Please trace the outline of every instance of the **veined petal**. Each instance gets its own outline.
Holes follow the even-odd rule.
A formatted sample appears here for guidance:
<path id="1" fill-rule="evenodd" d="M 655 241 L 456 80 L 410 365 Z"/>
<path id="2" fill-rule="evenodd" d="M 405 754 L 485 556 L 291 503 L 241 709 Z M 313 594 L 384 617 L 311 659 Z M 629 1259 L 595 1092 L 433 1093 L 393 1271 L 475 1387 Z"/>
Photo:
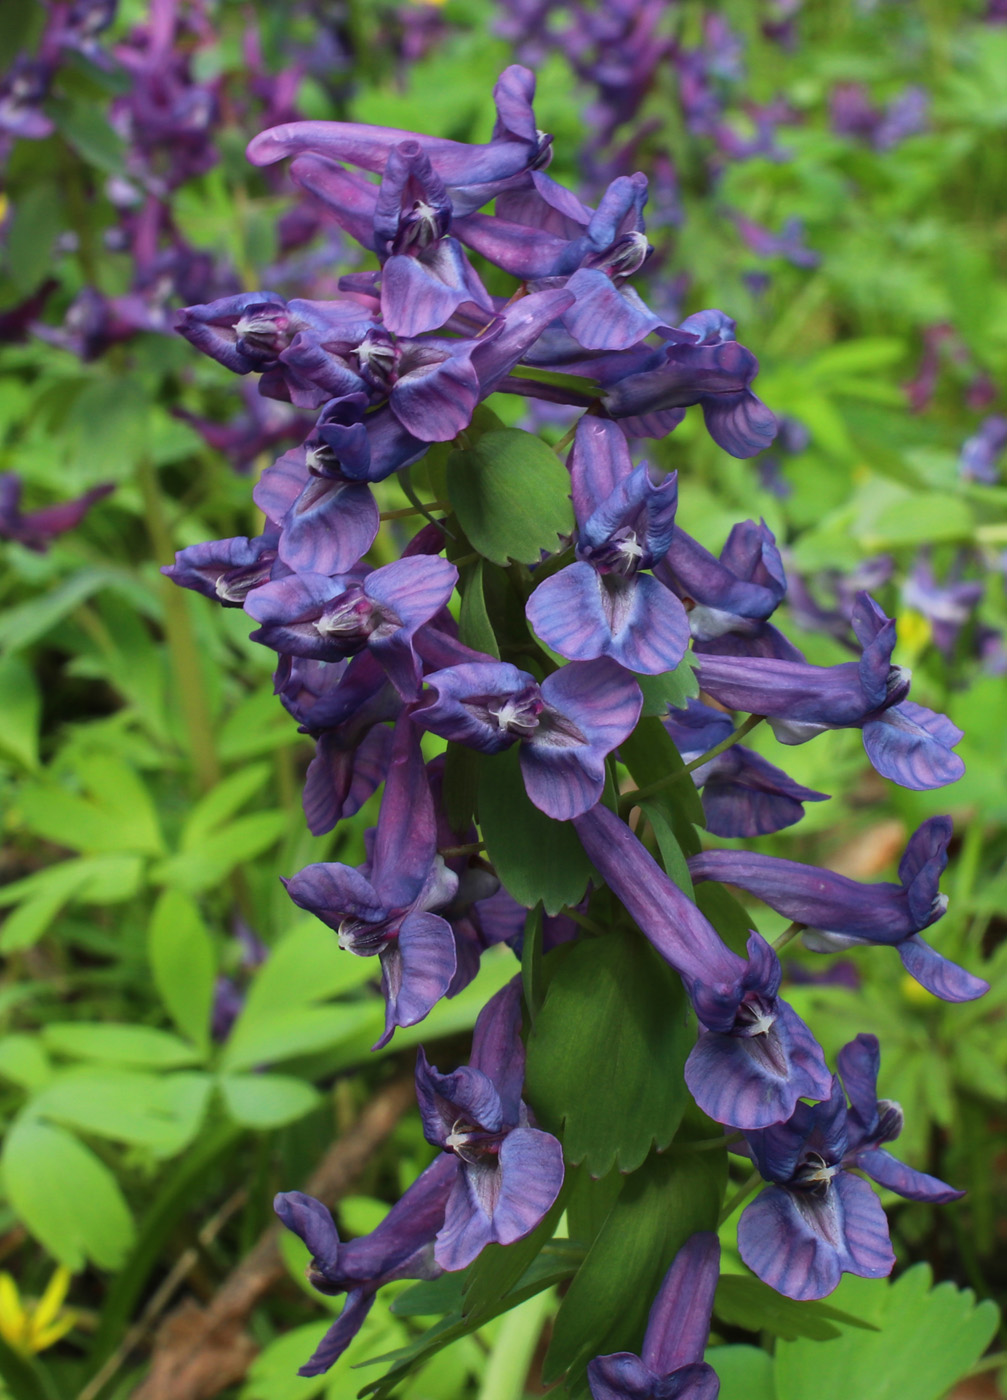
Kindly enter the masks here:
<path id="1" fill-rule="evenodd" d="M 373 1304 L 376 1290 L 359 1286 L 348 1294 L 341 1315 L 328 1330 L 308 1362 L 299 1368 L 298 1375 L 308 1377 L 324 1374 L 336 1362 L 359 1331 Z"/>
<path id="2" fill-rule="evenodd" d="M 665 1376 L 681 1367 L 701 1360 L 708 1340 L 714 1296 L 719 1276 L 720 1246 L 716 1235 L 708 1230 L 692 1235 L 680 1249 L 667 1273 L 650 1311 L 641 1357 L 645 1364 L 658 1375 Z"/>
<path id="3" fill-rule="evenodd" d="M 284 518 L 278 545 L 278 555 L 282 562 L 295 571 L 329 576 L 348 572 L 356 566 L 376 538 L 380 522 L 378 506 L 368 486 L 363 483 L 347 483 L 320 477 L 311 477 Z"/>
<path id="4" fill-rule="evenodd" d="M 701 400 L 707 430 L 716 443 L 732 456 L 743 459 L 754 456 L 769 446 L 775 438 L 778 426 L 776 416 L 754 393 L 747 389 L 733 394 L 711 394 Z"/>
<path id="5" fill-rule="evenodd" d="M 531 1128 L 519 1128 L 507 1134 L 501 1146 L 499 1157 L 500 1182 L 492 1222 L 494 1239 L 504 1246 L 524 1237 L 538 1225 L 557 1197 L 564 1179 L 564 1170 L 562 1150 L 558 1140 L 550 1134 Z"/>
<path id="6" fill-rule="evenodd" d="M 957 781 L 966 770 L 962 759 L 951 751 L 949 736 L 952 731 L 959 739 L 961 735 L 945 717 L 903 701 L 868 720 L 863 726 L 863 744 L 871 763 L 882 776 L 910 790 L 919 791 L 934 789 Z"/>
<path id="7" fill-rule="evenodd" d="M 410 434 L 427 442 L 448 441 L 469 425 L 480 396 L 480 382 L 476 369 L 466 352 L 455 352 L 442 359 L 417 366 L 401 376 L 393 388 L 389 402 L 395 417 Z"/>
<path id="8" fill-rule="evenodd" d="M 522 1017 L 521 1006 L 522 988 L 520 976 L 513 979 L 494 995 L 479 1014 L 474 1031 L 470 1064 L 490 1079 L 497 1088 L 505 1122 L 512 1124 L 518 1122 L 525 1069 L 525 1049 L 520 1037 Z"/>
<path id="9" fill-rule="evenodd" d="M 410 337 L 442 328 L 459 307 L 472 299 L 467 286 L 448 283 L 420 259 L 405 254 L 392 256 L 385 264 L 381 276 L 381 301 L 384 324 L 395 335 Z"/>
<path id="10" fill-rule="evenodd" d="M 661 318 L 648 308 L 636 291 L 628 285 L 616 286 L 608 274 L 600 269 L 582 267 L 567 280 L 566 287 L 577 299 L 562 315 L 562 322 L 580 345 L 593 350 L 624 350 L 638 344 L 663 323 Z"/>
<path id="11" fill-rule="evenodd" d="M 870 1278 L 886 1277 L 894 1266 L 887 1221 L 879 1200 L 866 1182 L 840 1171 L 821 1195 L 795 1193 L 774 1185 L 763 1192 L 744 1211 L 738 1226 L 738 1245 L 742 1258 L 758 1277 L 784 1295 L 801 1301 L 823 1298 L 835 1289 L 843 1271 Z"/>
<path id="12" fill-rule="evenodd" d="M 714 1120 L 748 1130 L 762 1129 L 789 1119 L 802 1096 L 821 1100 L 829 1095 L 829 1078 L 821 1048 L 807 1026 L 785 1001 L 776 998 L 773 1007 L 773 1022 L 765 1032 L 751 1036 L 713 1031 L 702 1031 L 684 1067 L 686 1083 L 698 1105 Z"/>
<path id="13" fill-rule="evenodd" d="M 609 499 L 622 481 L 634 471 L 626 437 L 621 427 L 615 421 L 584 413 L 578 421 L 568 462 L 572 483 L 572 495 L 577 523 L 584 524 L 600 506 Z"/>
<path id="14" fill-rule="evenodd" d="M 464 1066 L 449 1074 L 443 1074 L 428 1063 L 421 1047 L 418 1053 L 416 1072 L 416 1091 L 425 1138 L 434 1146 L 451 1151 L 447 1140 L 459 1123 L 491 1133 L 498 1133 L 504 1128 L 504 1114 L 496 1087 L 486 1074 L 471 1066 Z"/>
<path id="15" fill-rule="evenodd" d="M 381 950 L 383 992 L 386 999 L 386 1025 L 384 1033 L 373 1048 L 378 1049 L 388 1043 L 396 1027 L 413 1025 L 423 1020 L 437 1002 L 446 994 L 456 968 L 455 940 L 449 923 L 438 915 L 424 912 L 413 912 L 406 915 L 399 928 L 397 938 Z"/>
<path id="16" fill-rule="evenodd" d="M 904 967 L 911 976 L 935 996 L 950 1002 L 959 1002 L 973 1000 L 985 994 L 989 989 L 988 983 L 945 958 L 919 936 L 915 935 L 898 943 L 898 951 Z"/>
<path id="17" fill-rule="evenodd" d="M 436 821 L 426 768 L 417 731 L 405 715 L 396 725 L 374 845 L 371 874 L 373 885 L 382 902 L 389 908 L 405 907 L 415 900 L 427 877 L 436 852 Z"/>
<path id="18" fill-rule="evenodd" d="M 967 1193 L 955 1189 L 934 1177 L 906 1166 L 883 1149 L 875 1148 L 856 1153 L 848 1163 L 861 1169 L 879 1185 L 907 1199 L 939 1204 L 962 1198 Z"/>
<path id="19" fill-rule="evenodd" d="M 287 891 L 294 903 L 312 913 L 334 930 L 348 917 L 369 924 L 378 924 L 388 917 L 389 912 L 368 880 L 357 869 L 338 863 L 315 863 L 306 867 L 285 882 Z"/>
<path id="20" fill-rule="evenodd" d="M 589 1362 L 587 1370 L 588 1381 L 593 1400 L 652 1400 L 662 1379 L 650 1370 L 639 1357 L 627 1352 L 622 1352 L 597 1357 Z"/>

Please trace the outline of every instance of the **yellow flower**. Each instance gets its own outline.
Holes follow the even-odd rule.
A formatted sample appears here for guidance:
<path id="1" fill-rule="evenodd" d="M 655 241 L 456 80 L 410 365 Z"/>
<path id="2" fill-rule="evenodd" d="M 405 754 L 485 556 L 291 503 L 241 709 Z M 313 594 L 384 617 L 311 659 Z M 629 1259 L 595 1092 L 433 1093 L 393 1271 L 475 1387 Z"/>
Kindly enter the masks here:
<path id="1" fill-rule="evenodd" d="M 0 1335 L 9 1346 L 23 1355 L 29 1356 L 41 1352 L 58 1342 L 75 1324 L 77 1315 L 63 1306 L 71 1279 L 71 1272 L 61 1265 L 55 1271 L 41 1298 L 32 1305 L 22 1302 L 16 1283 L 9 1273 L 0 1273 Z"/>

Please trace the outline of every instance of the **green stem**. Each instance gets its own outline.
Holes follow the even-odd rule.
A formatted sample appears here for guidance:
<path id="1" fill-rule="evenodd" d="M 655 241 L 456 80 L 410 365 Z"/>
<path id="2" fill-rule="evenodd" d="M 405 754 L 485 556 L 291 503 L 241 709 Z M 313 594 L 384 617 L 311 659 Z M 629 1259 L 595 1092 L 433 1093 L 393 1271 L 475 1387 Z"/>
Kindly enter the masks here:
<path id="1" fill-rule="evenodd" d="M 164 625 L 194 772 L 199 789 L 205 793 L 219 782 L 220 771 L 214 745 L 213 729 L 202 672 L 199 644 L 195 635 L 184 594 L 170 579 L 162 580 Z M 166 520 L 156 472 L 149 458 L 143 456 L 138 463 L 137 478 L 144 504 L 147 529 L 156 560 L 167 562 L 174 556 L 174 545 Z"/>
<path id="2" fill-rule="evenodd" d="M 772 944 L 774 951 L 778 952 L 788 944 L 806 928 L 806 924 L 798 921 L 794 921 L 778 937 Z"/>
<path id="3" fill-rule="evenodd" d="M 429 519 L 429 512 L 435 510 L 450 511 L 451 507 L 449 502 L 436 500 L 420 504 L 381 512 L 379 518 L 383 521 L 406 517 L 417 514 L 425 515 Z"/>
<path id="4" fill-rule="evenodd" d="M 763 1183 L 763 1179 L 758 1171 L 754 1172 L 726 1203 L 721 1212 L 718 1222 L 718 1228 L 726 1222 L 743 1202 Z"/>
<path id="5" fill-rule="evenodd" d="M 461 845 L 439 848 L 437 852 L 440 856 L 450 858 L 477 854 L 486 849 L 485 842 L 474 842 Z"/>
<path id="6" fill-rule="evenodd" d="M 634 806 L 645 800 L 662 792 L 696 770 L 714 759 L 748 735 L 765 717 L 760 715 L 749 715 L 743 723 L 723 741 L 707 752 L 685 765 L 680 769 L 649 785 L 624 793 L 620 799 L 619 808 L 621 815 L 625 815 Z"/>
<path id="7" fill-rule="evenodd" d="M 491 1351 L 485 1365 L 478 1400 L 521 1400 L 526 1393 L 530 1369 L 549 1314 L 556 1303 L 554 1290 L 548 1289 L 529 1299 L 506 1314 L 500 1325 Z"/>
<path id="8" fill-rule="evenodd" d="M 980 1375 L 987 1371 L 1007 1366 L 1007 1351 L 998 1351 L 990 1354 L 982 1358 L 965 1373 L 964 1379 Z"/>

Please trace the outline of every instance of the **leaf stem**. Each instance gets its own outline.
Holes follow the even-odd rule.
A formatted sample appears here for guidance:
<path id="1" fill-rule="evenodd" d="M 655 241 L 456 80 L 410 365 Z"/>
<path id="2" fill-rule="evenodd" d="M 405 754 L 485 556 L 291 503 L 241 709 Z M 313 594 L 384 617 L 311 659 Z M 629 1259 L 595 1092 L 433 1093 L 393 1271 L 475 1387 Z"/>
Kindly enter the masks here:
<path id="1" fill-rule="evenodd" d="M 774 951 L 779 952 L 805 929 L 807 924 L 797 921 L 793 921 L 774 941 L 772 945 Z"/>
<path id="2" fill-rule="evenodd" d="M 379 518 L 383 521 L 406 517 L 417 514 L 425 515 L 429 519 L 429 512 L 436 510 L 450 511 L 451 507 L 449 502 L 436 500 L 419 504 L 381 512 Z"/>
<path id="3" fill-rule="evenodd" d="M 746 737 L 765 717 L 760 715 L 749 715 L 744 722 L 719 744 L 685 765 L 679 770 L 666 776 L 647 786 L 624 793 L 620 799 L 620 815 L 624 815 L 640 802 L 658 794 L 712 760 Z"/>
<path id="4" fill-rule="evenodd" d="M 728 1200 L 725 1204 L 718 1219 L 718 1228 L 726 1222 L 743 1202 L 763 1183 L 763 1179 L 757 1169 L 749 1177 Z"/>

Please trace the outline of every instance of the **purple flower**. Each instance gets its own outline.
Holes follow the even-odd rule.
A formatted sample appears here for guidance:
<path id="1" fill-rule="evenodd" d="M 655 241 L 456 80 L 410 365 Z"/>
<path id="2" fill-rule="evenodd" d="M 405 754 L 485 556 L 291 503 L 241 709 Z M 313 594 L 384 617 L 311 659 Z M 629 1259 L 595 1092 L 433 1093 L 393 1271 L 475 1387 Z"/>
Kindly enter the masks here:
<path id="1" fill-rule="evenodd" d="M 663 436 L 682 420 L 686 406 L 701 404 L 708 432 L 723 449 L 735 457 L 751 457 L 770 445 L 776 433 L 776 419 L 772 412 L 751 392 L 750 385 L 758 371 L 758 363 L 752 353 L 735 341 L 735 322 L 719 311 L 704 311 L 688 318 L 674 333 L 665 349 L 653 352 L 652 363 L 644 369 L 612 370 L 604 379 L 607 391 L 602 402 L 611 416 L 624 421 L 629 435 Z"/>
<path id="2" fill-rule="evenodd" d="M 843 1272 L 874 1279 L 889 1275 L 894 1265 L 885 1212 L 868 1183 L 841 1168 L 847 1148 L 846 1100 L 838 1077 L 833 1077 L 831 1098 L 813 1106 L 798 1104 L 790 1120 L 745 1136 L 760 1175 L 773 1184 L 745 1208 L 738 1224 L 738 1246 L 742 1259 L 762 1281 L 787 1296 L 801 1300 L 822 1299 L 835 1289 Z"/>
<path id="3" fill-rule="evenodd" d="M 546 579 L 530 597 L 525 612 L 536 633 L 559 654 L 580 662 L 607 655 L 631 671 L 655 676 L 677 667 L 689 642 L 688 622 L 679 600 L 646 570 L 661 562 L 670 542 L 677 503 L 677 473 L 671 473 L 656 485 L 645 462 L 633 471 L 625 438 L 616 423 L 586 414 L 579 421 L 570 463 L 578 536 L 578 561 Z"/>
<path id="4" fill-rule="evenodd" d="M 565 286 L 576 298 L 560 319 L 578 344 L 589 350 L 623 350 L 638 344 L 663 323 L 627 283 L 627 279 L 641 268 L 652 251 L 644 233 L 643 206 L 647 198 L 647 179 L 641 174 L 617 177 L 609 186 L 595 211 L 582 204 L 573 194 L 541 172 L 535 172 L 526 188 L 499 199 L 495 216 L 473 214 L 457 223 L 457 236 L 496 265 L 536 286 Z"/>
<path id="5" fill-rule="evenodd" d="M 701 790 L 707 829 L 715 835 L 727 838 L 767 835 L 796 824 L 804 816 L 803 802 L 828 800 L 828 795 L 802 786 L 752 750 L 737 744 L 693 772 L 693 781 Z M 692 762 L 722 742 L 734 731 L 731 717 L 689 698 L 685 710 L 672 710 L 663 722 L 685 762 Z"/>
<path id="6" fill-rule="evenodd" d="M 864 944 L 882 944 L 896 947 L 907 971 L 936 996 L 951 1001 L 973 1000 L 988 990 L 988 984 L 942 957 L 919 937 L 919 933 L 944 916 L 948 898 L 938 892 L 939 878 L 947 863 L 947 847 L 953 833 L 950 817 L 934 817 L 923 823 L 911 837 L 899 866 L 899 883 L 862 884 L 839 874 L 780 858 L 737 850 L 706 851 L 688 860 L 693 881 L 716 880 L 748 890 L 779 913 L 806 926 L 803 939 L 813 951 L 830 952 Z"/>
<path id="7" fill-rule="evenodd" d="M 942 585 L 937 582 L 928 556 L 922 554 L 903 585 L 902 595 L 904 604 L 922 614 L 930 623 L 934 643 L 947 662 L 952 661 L 960 633 L 973 614 L 985 591 L 985 583 L 981 581 L 955 581 L 953 569 L 950 579 Z"/>
<path id="8" fill-rule="evenodd" d="M 485 145 L 470 145 L 393 128 L 342 122 L 304 121 L 279 126 L 256 135 L 248 145 L 248 158 L 254 165 L 266 165 L 289 156 L 310 152 L 367 170 L 384 173 L 391 151 L 405 141 L 417 141 L 446 190 L 457 216 L 479 208 L 527 172 L 544 166 L 549 161 L 551 138 L 537 129 L 531 104 L 536 86 L 533 73 L 516 65 L 505 69 L 494 89 L 497 118 L 491 141 Z"/>
<path id="9" fill-rule="evenodd" d="M 520 979 L 515 979 L 493 997 L 477 1018 L 470 1064 L 446 1075 L 429 1065 L 421 1048 L 417 1061 L 416 1088 L 426 1140 L 453 1156 L 456 1174 L 434 1250 L 435 1263 L 450 1272 L 466 1268 L 489 1243 L 509 1244 L 524 1237 L 538 1225 L 556 1199 L 564 1179 L 562 1149 L 556 1138 L 529 1125 L 528 1111 L 521 1098 L 525 1057 L 521 1037 Z"/>
<path id="10" fill-rule="evenodd" d="M 658 577 L 687 604 L 691 634 L 698 644 L 717 643 L 727 632 L 753 637 L 786 595 L 786 577 L 775 538 L 764 522 L 747 521 L 734 525 L 717 559 L 676 525 L 667 554 L 656 570 Z"/>
<path id="11" fill-rule="evenodd" d="M 243 607 L 249 592 L 267 583 L 274 572 L 277 556 L 275 531 L 250 539 L 242 537 L 198 543 L 176 552 L 175 564 L 161 567 L 161 572 L 179 586 L 191 589 L 213 599 L 226 607 Z"/>
<path id="12" fill-rule="evenodd" d="M 455 971 L 455 942 L 449 923 L 431 911 L 447 906 L 457 892 L 458 878 L 436 853 L 436 822 L 426 771 L 415 732 L 405 717 L 396 727 L 370 865 L 357 869 L 338 863 L 311 864 L 284 883 L 294 903 L 312 912 L 337 933 L 340 947 L 359 956 L 379 956 L 386 1007 L 386 1028 L 375 1049 L 387 1044 L 397 1026 L 409 1026 L 423 1020 L 449 987 Z"/>
<path id="13" fill-rule="evenodd" d="M 322 155 L 306 153 L 295 160 L 290 173 L 296 182 L 325 204 L 344 230 L 378 255 L 381 262 L 380 299 L 385 327 L 396 335 L 413 336 L 442 327 L 463 306 L 492 316 L 494 305 L 451 230 L 453 203 L 418 140 L 405 140 L 390 149 L 379 188 Z"/>
<path id="14" fill-rule="evenodd" d="M 821 260 L 819 254 L 803 245 L 804 232 L 802 220 L 795 218 L 786 220 L 779 234 L 774 234 L 768 229 L 746 218 L 736 212 L 733 217 L 741 237 L 749 248 L 761 257 L 781 256 L 796 267 L 809 268 L 817 266 Z"/>
<path id="15" fill-rule="evenodd" d="M 720 1246 L 717 1237 L 709 1231 L 693 1234 L 679 1251 L 667 1273 L 651 1309 L 640 1357 L 626 1352 L 597 1357 L 588 1364 L 588 1380 L 594 1400 L 717 1400 L 720 1382 L 713 1368 L 702 1360 L 709 1333 L 711 1311 L 719 1275 Z"/>
<path id="16" fill-rule="evenodd" d="M 348 1295 L 343 1310 L 310 1359 L 297 1374 L 314 1377 L 328 1370 L 345 1350 L 363 1324 L 379 1288 L 390 1280 L 404 1278 L 431 1279 L 444 1272 L 433 1260 L 433 1241 L 443 1222 L 445 1208 L 453 1180 L 450 1159 L 438 1157 L 407 1190 L 376 1229 L 368 1235 L 346 1242 L 340 1241 L 332 1215 L 321 1202 L 298 1191 L 277 1194 L 273 1207 L 285 1226 L 301 1238 L 313 1256 L 305 1272 L 314 1289 L 329 1296 L 344 1292 Z"/>
<path id="17" fill-rule="evenodd" d="M 908 701 L 910 672 L 890 663 L 896 640 L 895 625 L 866 593 L 860 593 L 854 608 L 853 627 L 863 649 L 860 661 L 819 668 L 805 662 L 762 657 L 700 655 L 696 669 L 702 689 L 725 706 L 767 716 L 778 739 L 785 743 L 801 743 L 828 728 L 861 727 L 865 751 L 875 769 L 884 777 L 910 790 L 929 790 L 956 781 L 964 771 L 964 763 L 952 750 L 963 735 L 946 717 Z"/>
<path id="18" fill-rule="evenodd" d="M 1007 417 L 997 414 L 986 417 L 980 424 L 975 433 L 966 440 L 962 447 L 959 459 L 959 474 L 963 479 L 993 485 L 998 481 L 997 462 L 1007 445 Z"/>
<path id="19" fill-rule="evenodd" d="M 113 484 L 104 484 L 93 488 L 74 500 L 28 512 L 21 512 L 20 505 L 23 483 L 16 473 L 0 473 L 0 538 L 16 541 L 38 553 L 44 553 L 55 538 L 76 528 L 94 503 L 102 499 L 115 489 Z"/>
<path id="20" fill-rule="evenodd" d="M 251 634 L 253 639 L 282 653 L 325 661 L 343 660 L 367 648 L 381 663 L 404 699 L 413 700 L 418 693 L 420 665 L 413 643 L 415 633 L 445 605 L 457 582 L 457 569 L 445 559 L 427 555 L 402 559 L 358 577 L 350 574 L 335 578 L 309 572 L 276 579 L 254 590 L 244 601 L 247 613 L 264 625 Z"/>
<path id="21" fill-rule="evenodd" d="M 738 1227 L 738 1248 L 745 1263 L 765 1282 L 787 1296 L 801 1300 L 820 1299 L 833 1291 L 844 1272 L 871 1278 L 887 1276 L 894 1265 L 885 1213 L 870 1186 L 847 1169 L 861 1171 L 886 1188 L 911 1199 L 943 1204 L 965 1194 L 899 1162 L 879 1146 L 900 1134 L 903 1118 L 898 1104 L 877 1100 L 878 1040 L 862 1033 L 840 1051 L 838 1059 L 841 1078 L 833 1077 L 830 1100 L 813 1106 L 799 1103 L 790 1121 L 744 1135 L 760 1174 L 773 1184 L 744 1209 Z M 843 1085 L 851 1101 L 848 1110 Z"/>
<path id="22" fill-rule="evenodd" d="M 725 946 L 705 916 L 665 874 L 625 824 L 601 804 L 575 822 L 577 832 L 592 861 L 646 937 L 682 978 L 701 1025 L 700 1036 L 686 1064 L 685 1079 L 699 1107 L 717 1121 L 745 1127 L 761 1127 L 788 1119 L 800 1097 L 822 1098 L 829 1093 L 830 1078 L 819 1046 L 801 1020 L 777 994 L 782 974 L 776 954 L 755 931 L 750 935 L 747 962 Z"/>
<path id="23" fill-rule="evenodd" d="M 412 711 L 415 722 L 445 738 L 486 753 L 497 753 L 517 742 L 521 745 L 520 764 L 530 801 L 555 820 L 571 820 L 599 801 L 605 782 L 605 757 L 634 730 L 643 704 L 639 687 L 614 661 L 604 658 L 595 661 L 570 663 L 538 684 L 532 676 L 508 663 L 489 661 L 468 662 L 426 675 L 425 679 L 437 698 L 424 701 Z"/>
<path id="24" fill-rule="evenodd" d="M 278 530 L 277 555 L 284 565 L 297 572 L 333 576 L 353 571 L 376 538 L 380 523 L 379 508 L 367 483 L 349 480 L 341 471 L 334 451 L 323 441 L 289 450 L 265 471 L 253 490 L 253 500 Z"/>

